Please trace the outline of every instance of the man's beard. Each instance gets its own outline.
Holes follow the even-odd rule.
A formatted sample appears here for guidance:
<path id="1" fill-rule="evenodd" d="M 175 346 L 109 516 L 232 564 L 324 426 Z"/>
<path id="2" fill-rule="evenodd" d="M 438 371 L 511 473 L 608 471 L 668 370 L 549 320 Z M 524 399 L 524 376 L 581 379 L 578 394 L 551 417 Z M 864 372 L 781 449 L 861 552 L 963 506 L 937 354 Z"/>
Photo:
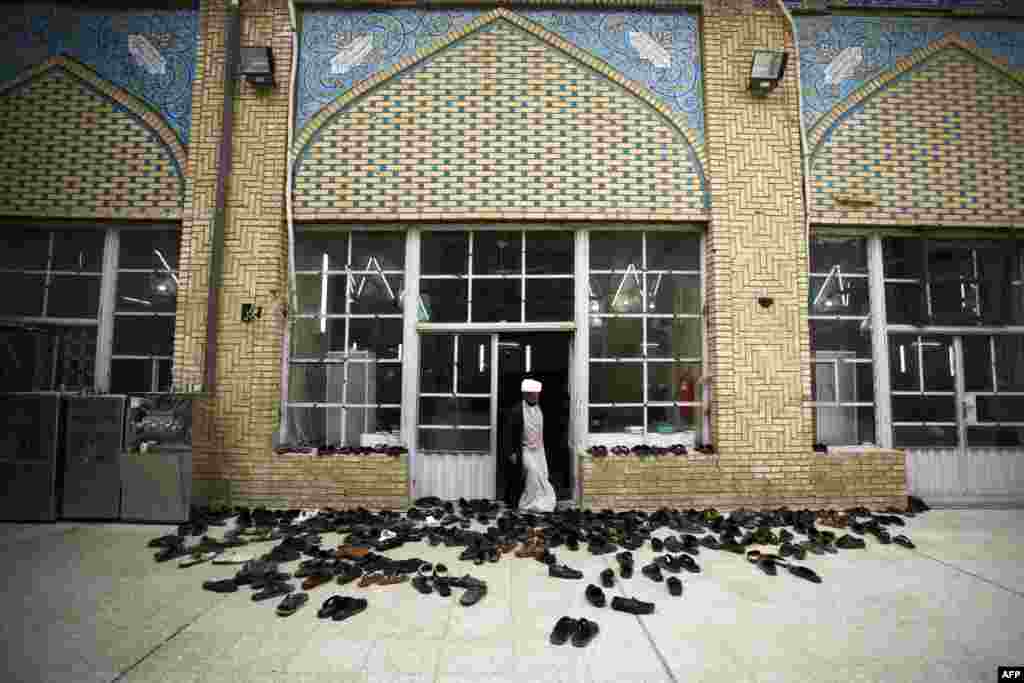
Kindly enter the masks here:
<path id="1" fill-rule="evenodd" d="M 536 406 L 538 402 L 535 400 L 525 399 L 527 404 L 528 404 L 531 406 Z"/>

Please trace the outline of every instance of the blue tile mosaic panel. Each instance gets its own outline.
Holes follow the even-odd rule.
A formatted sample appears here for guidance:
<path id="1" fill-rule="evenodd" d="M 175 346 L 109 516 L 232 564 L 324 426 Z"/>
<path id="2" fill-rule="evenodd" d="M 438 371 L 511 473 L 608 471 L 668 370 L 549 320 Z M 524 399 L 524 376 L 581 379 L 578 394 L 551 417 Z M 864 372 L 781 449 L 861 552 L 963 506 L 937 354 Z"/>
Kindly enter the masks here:
<path id="1" fill-rule="evenodd" d="M 66 55 L 88 66 L 105 79 L 142 100 L 160 112 L 184 144 L 188 143 L 198 36 L 198 12 L 194 10 L 178 10 L 92 11 L 72 6 L 49 3 L 36 5 L 6 5 L 0 8 L 0 39 L 7 49 L 0 61 L 0 82 L 7 82 L 23 71 L 57 55 Z"/>
<path id="2" fill-rule="evenodd" d="M 303 13 L 298 72 L 296 125 L 300 130 L 320 109 L 356 84 L 391 66 L 480 16 L 481 11 L 417 10 L 349 11 L 339 10 L 308 10 Z M 519 14 L 605 61 L 625 77 L 642 84 L 654 93 L 674 111 L 684 115 L 699 144 L 703 142 L 702 77 L 697 19 L 695 15 L 628 12 L 574 12 L 537 10 Z"/>

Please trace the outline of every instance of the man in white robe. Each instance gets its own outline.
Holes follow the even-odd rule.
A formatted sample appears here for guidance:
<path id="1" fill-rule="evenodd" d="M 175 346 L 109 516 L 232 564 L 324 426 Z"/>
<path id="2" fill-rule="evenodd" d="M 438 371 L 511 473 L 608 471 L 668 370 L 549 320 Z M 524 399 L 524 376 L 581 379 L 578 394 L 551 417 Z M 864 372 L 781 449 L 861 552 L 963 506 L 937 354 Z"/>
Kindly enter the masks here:
<path id="1" fill-rule="evenodd" d="M 556 493 L 549 479 L 548 465 L 543 440 L 543 415 L 537 401 L 543 385 L 535 380 L 525 379 L 520 387 L 523 394 L 522 413 L 523 422 L 521 458 L 524 475 L 523 492 L 518 504 L 519 510 L 537 512 L 553 512 L 556 505 Z"/>

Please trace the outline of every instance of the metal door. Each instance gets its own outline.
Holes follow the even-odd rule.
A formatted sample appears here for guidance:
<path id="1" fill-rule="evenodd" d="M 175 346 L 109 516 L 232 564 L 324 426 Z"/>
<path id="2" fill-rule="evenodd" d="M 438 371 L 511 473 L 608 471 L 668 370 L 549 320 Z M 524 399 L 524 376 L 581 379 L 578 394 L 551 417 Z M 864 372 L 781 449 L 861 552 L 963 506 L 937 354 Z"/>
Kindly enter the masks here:
<path id="1" fill-rule="evenodd" d="M 65 461 L 62 518 L 117 519 L 120 515 L 121 489 L 120 459 L 124 436 L 126 401 L 125 396 L 94 396 L 90 397 L 71 397 L 66 399 Z"/>

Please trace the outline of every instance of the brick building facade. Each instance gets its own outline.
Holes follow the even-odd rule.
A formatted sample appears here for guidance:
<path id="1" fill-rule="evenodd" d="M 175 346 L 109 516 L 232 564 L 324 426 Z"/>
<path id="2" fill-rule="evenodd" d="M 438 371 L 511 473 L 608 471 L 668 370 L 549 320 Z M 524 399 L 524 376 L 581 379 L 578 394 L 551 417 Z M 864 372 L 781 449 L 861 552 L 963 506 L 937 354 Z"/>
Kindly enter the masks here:
<path id="1" fill-rule="evenodd" d="M 207 0 L 128 11 L 48 3 L 5 10 L 20 61 L 4 65 L 1 142 L 10 161 L 0 172 L 0 210 L 9 235 L 5 279 L 27 291 L 42 277 L 46 294 L 4 305 L 5 342 L 29 370 L 9 378 L 24 391 L 79 385 L 103 392 L 196 391 L 192 490 L 198 499 L 282 506 L 402 506 L 419 496 L 493 497 L 501 418 L 525 373 L 545 380 L 552 474 L 561 496 L 593 508 L 903 505 L 908 491 L 940 503 L 1004 504 L 1024 498 L 1024 250 L 1015 236 L 1024 219 L 1024 22 L 998 3 L 967 16 L 950 0 L 922 14 L 909 2 L 782 3 L 757 0 L 434 3 L 428 8 L 377 2 L 291 4 L 282 0 Z M 222 214 L 217 205 L 224 127 L 226 47 L 234 11 L 240 14 L 240 45 L 272 48 L 274 87 L 238 80 L 231 102 L 230 162 Z M 778 87 L 762 97 L 749 91 L 752 54 L 762 48 L 785 50 L 790 60 Z M 31 325 L 63 330 L 61 358 L 81 358 L 76 370 L 44 378 L 39 341 L 21 329 Z M 686 455 L 650 455 L 640 445 L 687 447 Z M 50 281 L 86 284 L 76 299 L 50 287 Z M 365 450 L 327 455 L 326 445 Z M 244 305 L 255 305 L 260 317 L 239 316 Z M 598 444 L 628 452 L 593 454 Z"/>

